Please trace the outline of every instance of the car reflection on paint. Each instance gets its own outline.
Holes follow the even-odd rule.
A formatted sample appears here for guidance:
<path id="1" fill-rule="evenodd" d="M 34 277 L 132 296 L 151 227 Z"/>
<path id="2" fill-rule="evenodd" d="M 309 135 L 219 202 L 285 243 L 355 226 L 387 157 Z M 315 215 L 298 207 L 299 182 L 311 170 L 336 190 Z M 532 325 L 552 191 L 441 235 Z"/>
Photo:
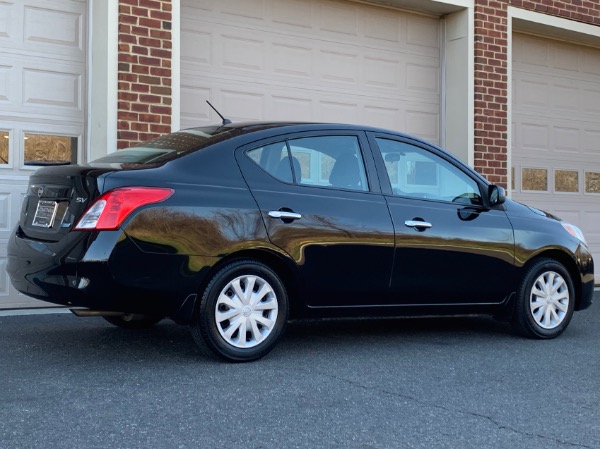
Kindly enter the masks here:
<path id="1" fill-rule="evenodd" d="M 289 319 L 339 317 L 450 314 L 489 314 L 511 321 L 519 333 L 536 338 L 555 338 L 567 328 L 574 311 L 590 307 L 593 290 L 593 262 L 581 230 L 552 216 L 507 199 L 502 188 L 492 184 L 450 154 L 418 138 L 386 130 L 351 125 L 295 123 L 236 123 L 182 130 L 110 155 L 86 165 L 43 167 L 32 175 L 19 222 L 9 242 L 8 272 L 15 287 L 26 295 L 74 308 L 79 316 L 101 316 L 117 326 L 143 329 L 165 318 L 189 325 L 196 341 L 227 361 L 249 361 L 262 357 L 277 344 Z"/>

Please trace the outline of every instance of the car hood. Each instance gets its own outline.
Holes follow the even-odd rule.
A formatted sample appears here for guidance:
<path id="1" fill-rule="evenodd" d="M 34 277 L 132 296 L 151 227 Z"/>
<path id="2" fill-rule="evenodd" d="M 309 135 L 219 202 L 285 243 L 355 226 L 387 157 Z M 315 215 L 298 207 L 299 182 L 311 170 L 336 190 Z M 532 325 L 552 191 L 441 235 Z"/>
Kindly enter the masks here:
<path id="1" fill-rule="evenodd" d="M 508 214 L 512 216 L 518 216 L 526 218 L 542 217 L 560 222 L 564 221 L 559 217 L 555 215 L 537 208 L 506 198 L 505 207 Z"/>

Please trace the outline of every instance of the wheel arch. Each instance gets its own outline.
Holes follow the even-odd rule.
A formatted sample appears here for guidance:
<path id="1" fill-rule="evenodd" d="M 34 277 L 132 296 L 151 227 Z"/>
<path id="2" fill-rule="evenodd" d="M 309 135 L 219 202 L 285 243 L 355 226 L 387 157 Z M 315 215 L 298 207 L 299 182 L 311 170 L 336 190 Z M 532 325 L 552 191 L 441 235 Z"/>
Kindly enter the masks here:
<path id="1" fill-rule="evenodd" d="M 279 254 L 269 249 L 263 248 L 249 249 L 242 250 L 229 254 L 209 269 L 198 287 L 198 293 L 194 299 L 194 303 L 189 318 L 190 322 L 197 311 L 202 294 L 213 277 L 217 273 L 225 266 L 237 260 L 253 260 L 261 263 L 267 266 L 275 272 L 281 279 L 288 295 L 289 311 L 289 318 L 293 318 L 300 312 L 302 305 L 299 299 L 299 274 L 293 263 L 285 259 L 284 255 Z"/>

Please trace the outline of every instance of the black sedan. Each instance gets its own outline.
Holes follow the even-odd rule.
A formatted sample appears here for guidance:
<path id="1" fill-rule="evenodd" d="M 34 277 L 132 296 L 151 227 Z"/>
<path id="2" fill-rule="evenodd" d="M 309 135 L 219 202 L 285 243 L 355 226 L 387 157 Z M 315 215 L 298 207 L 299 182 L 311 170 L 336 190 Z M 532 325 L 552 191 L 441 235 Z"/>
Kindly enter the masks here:
<path id="1" fill-rule="evenodd" d="M 519 332 L 533 338 L 553 338 L 565 331 L 575 310 L 583 310 L 591 305 L 594 280 L 593 261 L 580 229 L 551 215 L 507 199 L 503 189 L 492 184 L 449 153 L 420 139 L 387 130 L 337 124 L 263 123 L 227 124 L 183 130 L 109 155 L 86 165 L 43 167 L 32 175 L 18 224 L 8 245 L 8 271 L 15 288 L 29 296 L 72 307 L 79 316 L 102 316 L 115 325 L 134 329 L 149 326 L 166 317 L 190 326 L 197 344 L 206 344 L 217 356 L 230 361 L 251 361 L 268 353 L 280 338 L 289 319 L 335 317 L 453 314 L 489 314 L 511 321 Z"/>

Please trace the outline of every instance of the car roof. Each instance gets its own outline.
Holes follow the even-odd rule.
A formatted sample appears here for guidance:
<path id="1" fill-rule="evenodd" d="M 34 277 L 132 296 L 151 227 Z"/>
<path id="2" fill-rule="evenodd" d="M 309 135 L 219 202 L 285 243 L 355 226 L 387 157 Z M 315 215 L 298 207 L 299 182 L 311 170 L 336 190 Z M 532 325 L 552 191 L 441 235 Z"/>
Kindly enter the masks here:
<path id="1" fill-rule="evenodd" d="M 306 130 L 341 130 L 366 131 L 386 133 L 390 133 L 426 143 L 432 144 L 417 137 L 394 130 L 362 125 L 338 123 L 327 122 L 275 121 L 247 121 L 245 122 L 234 122 L 223 125 L 219 128 L 228 129 L 234 129 L 242 132 L 243 134 L 270 130 L 280 129 L 285 132 L 301 131 Z M 192 130 L 200 130 L 206 126 L 201 126 L 184 129 L 181 131 Z M 217 127 L 220 125 L 206 125 L 212 127 Z M 239 131 L 236 135 L 240 135 Z"/>

